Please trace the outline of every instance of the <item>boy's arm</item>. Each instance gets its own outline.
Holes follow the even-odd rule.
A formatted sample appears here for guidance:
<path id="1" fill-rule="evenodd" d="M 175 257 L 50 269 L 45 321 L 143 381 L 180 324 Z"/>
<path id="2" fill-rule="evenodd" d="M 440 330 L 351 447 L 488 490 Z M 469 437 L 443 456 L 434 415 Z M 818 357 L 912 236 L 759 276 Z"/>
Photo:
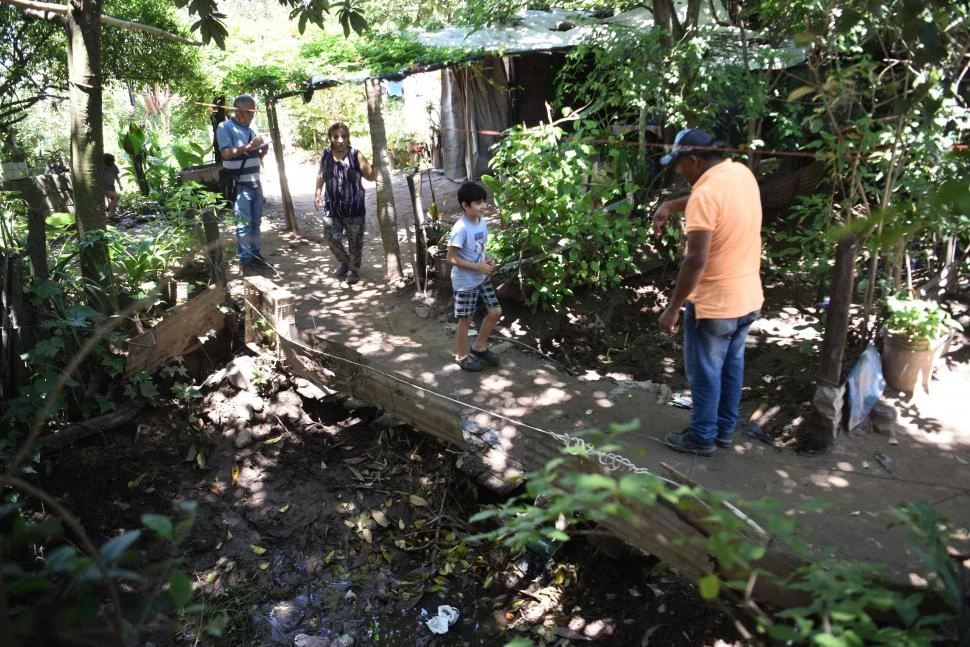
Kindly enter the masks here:
<path id="1" fill-rule="evenodd" d="M 453 246 L 449 246 L 446 259 L 449 264 L 468 269 L 490 277 L 494 270 L 494 263 L 485 262 L 479 263 L 475 263 L 464 259 L 459 256 L 460 247 Z"/>

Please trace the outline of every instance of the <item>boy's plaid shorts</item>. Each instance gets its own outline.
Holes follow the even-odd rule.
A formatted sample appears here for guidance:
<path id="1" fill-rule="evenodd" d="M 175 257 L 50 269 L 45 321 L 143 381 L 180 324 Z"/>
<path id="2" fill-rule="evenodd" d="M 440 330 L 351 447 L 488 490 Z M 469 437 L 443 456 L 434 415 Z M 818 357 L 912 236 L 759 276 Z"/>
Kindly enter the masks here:
<path id="1" fill-rule="evenodd" d="M 496 308 L 500 306 L 499 301 L 494 289 L 490 281 L 486 280 L 474 289 L 465 291 L 455 291 L 454 296 L 454 300 L 455 306 L 454 310 L 456 318 L 460 319 L 470 317 L 475 314 L 479 301 L 484 302 L 486 308 Z"/>

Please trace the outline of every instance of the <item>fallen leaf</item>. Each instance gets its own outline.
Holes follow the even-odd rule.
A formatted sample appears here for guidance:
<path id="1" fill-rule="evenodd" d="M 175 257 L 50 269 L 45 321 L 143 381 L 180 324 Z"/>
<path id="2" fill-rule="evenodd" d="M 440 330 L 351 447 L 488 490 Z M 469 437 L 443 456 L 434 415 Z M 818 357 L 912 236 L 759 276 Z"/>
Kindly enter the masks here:
<path id="1" fill-rule="evenodd" d="M 360 534 L 367 543 L 372 543 L 372 534 L 370 528 L 364 528 Z"/>
<path id="2" fill-rule="evenodd" d="M 251 544 L 250 547 L 251 551 L 255 554 L 260 555 L 264 554 L 266 552 L 266 548 Z"/>
<path id="3" fill-rule="evenodd" d="M 321 461 L 320 465 L 320 469 L 322 470 L 326 470 L 327 468 L 327 466 L 325 462 L 323 461 Z"/>
<path id="4" fill-rule="evenodd" d="M 233 536 L 230 530 L 228 529 L 227 528 L 226 537 L 226 541 L 230 541 L 233 537 Z"/>
<path id="5" fill-rule="evenodd" d="M 593 414 L 593 410 L 592 409 L 588 409 L 585 411 L 585 415 L 591 415 Z"/>
<path id="6" fill-rule="evenodd" d="M 347 469 L 351 471 L 353 474 L 359 481 L 364 482 L 365 480 L 364 476 L 357 470 L 351 466 L 347 465 Z"/>
<path id="7" fill-rule="evenodd" d="M 237 481 L 239 476 L 240 470 L 239 466 L 237 464 L 233 464 L 231 470 L 231 481 L 232 485 L 235 485 Z"/>
<path id="8" fill-rule="evenodd" d="M 205 469 L 206 460 L 204 454 L 200 452 L 196 454 L 195 460 L 197 464 L 200 469 Z"/>
<path id="9" fill-rule="evenodd" d="M 865 469 L 869 469 L 870 466 L 868 461 L 863 461 L 862 464 L 862 468 Z"/>
<path id="10" fill-rule="evenodd" d="M 212 483 L 207 487 L 212 493 L 218 496 L 223 496 L 224 492 L 224 486 L 220 483 Z"/>
<path id="11" fill-rule="evenodd" d="M 954 455 L 954 459 L 961 463 L 965 465 L 968 464 L 968 461 L 964 459 L 959 456 Z"/>
<path id="12" fill-rule="evenodd" d="M 371 510 L 370 513 L 376 523 L 383 527 L 388 527 L 389 523 L 386 516 L 383 511 L 379 510 Z"/>
<path id="13" fill-rule="evenodd" d="M 278 509 L 278 512 L 282 513 L 286 513 L 288 510 L 290 506 L 290 504 L 286 504 Z"/>
<path id="14" fill-rule="evenodd" d="M 262 570 L 267 570 L 270 564 L 269 562 L 262 562 L 260 563 L 259 564 L 259 569 Z"/>
<path id="15" fill-rule="evenodd" d="M 279 436 L 262 441 L 262 445 L 270 445 L 275 444 L 279 442 L 283 439 L 285 434 L 280 434 Z"/>
<path id="16" fill-rule="evenodd" d="M 368 458 L 360 456 L 359 457 L 355 457 L 344 459 L 343 463 L 350 465 L 355 465 L 364 462 Z"/>
<path id="17" fill-rule="evenodd" d="M 409 497 L 409 502 L 413 505 L 417 507 L 427 507 L 428 503 L 425 499 L 417 495 L 411 494 Z"/>

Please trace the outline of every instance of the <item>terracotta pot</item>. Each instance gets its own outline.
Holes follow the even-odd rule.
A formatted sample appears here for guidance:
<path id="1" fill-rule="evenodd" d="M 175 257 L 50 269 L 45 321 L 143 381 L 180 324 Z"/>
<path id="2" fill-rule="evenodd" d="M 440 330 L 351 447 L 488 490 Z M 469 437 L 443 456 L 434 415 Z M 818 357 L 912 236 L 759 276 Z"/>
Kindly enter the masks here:
<path id="1" fill-rule="evenodd" d="M 935 363 L 947 338 L 932 340 L 925 338 L 911 340 L 889 332 L 884 333 L 882 356 L 883 375 L 888 385 L 897 390 L 909 393 L 913 392 L 917 383 L 920 382 L 924 391 L 928 391 Z"/>

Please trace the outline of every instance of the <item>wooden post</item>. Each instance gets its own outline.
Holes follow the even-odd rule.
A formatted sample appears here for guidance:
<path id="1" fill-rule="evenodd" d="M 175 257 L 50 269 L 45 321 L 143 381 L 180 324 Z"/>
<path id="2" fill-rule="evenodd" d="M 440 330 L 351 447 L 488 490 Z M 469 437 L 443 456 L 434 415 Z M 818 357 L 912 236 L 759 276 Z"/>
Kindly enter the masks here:
<path id="1" fill-rule="evenodd" d="M 414 267 L 416 283 L 419 289 L 426 289 L 425 281 L 427 270 L 427 243 L 424 228 L 424 222 L 423 203 L 421 193 L 422 182 L 420 173 L 416 176 L 420 179 L 415 183 L 415 175 L 407 175 L 408 188 L 411 196 L 413 209 L 413 219 L 415 231 L 414 259 Z"/>
<path id="2" fill-rule="evenodd" d="M 0 361 L 0 402 L 10 402 L 20 387 L 26 383 L 26 367 L 20 357 L 23 348 L 21 334 L 22 323 L 19 319 L 24 310 L 23 295 L 23 259 L 18 253 L 0 258 L 0 307 Z"/>
<path id="3" fill-rule="evenodd" d="M 221 164 L 222 160 L 221 154 L 221 150 L 218 143 L 217 132 L 219 124 L 227 119 L 227 113 L 225 105 L 226 98 L 223 94 L 214 98 L 214 104 L 210 109 L 210 120 L 212 127 L 212 142 L 214 157 L 214 161 Z"/>
<path id="4" fill-rule="evenodd" d="M 472 180 L 474 176 L 475 163 L 473 153 L 473 136 L 472 121 L 470 113 L 471 107 L 471 103 L 469 95 L 471 91 L 471 70 L 470 66 L 466 66 L 464 70 L 464 94 L 463 118 L 465 133 L 465 156 L 466 176 L 468 180 Z"/>
<path id="5" fill-rule="evenodd" d="M 222 287 L 226 286 L 227 280 L 223 258 L 223 248 L 220 236 L 218 217 L 215 208 L 207 208 L 202 211 L 202 220 L 203 238 L 205 246 L 204 252 L 206 258 L 209 262 L 212 281 Z"/>
<path id="6" fill-rule="evenodd" d="M 267 101 L 266 106 L 267 118 L 279 175 L 281 197 L 283 209 L 288 225 L 288 231 L 299 232 L 299 226 L 296 218 L 291 195 L 289 191 L 285 170 L 285 165 L 283 155 L 283 149 L 278 122 L 275 103 Z"/>
<path id="7" fill-rule="evenodd" d="M 817 375 L 819 384 L 814 398 L 811 419 L 808 428 L 813 446 L 825 449 L 832 444 L 841 425 L 841 385 L 842 367 L 849 324 L 849 314 L 853 289 L 855 249 L 856 237 L 850 235 L 843 238 L 838 242 L 833 273 L 819 368 Z"/>

